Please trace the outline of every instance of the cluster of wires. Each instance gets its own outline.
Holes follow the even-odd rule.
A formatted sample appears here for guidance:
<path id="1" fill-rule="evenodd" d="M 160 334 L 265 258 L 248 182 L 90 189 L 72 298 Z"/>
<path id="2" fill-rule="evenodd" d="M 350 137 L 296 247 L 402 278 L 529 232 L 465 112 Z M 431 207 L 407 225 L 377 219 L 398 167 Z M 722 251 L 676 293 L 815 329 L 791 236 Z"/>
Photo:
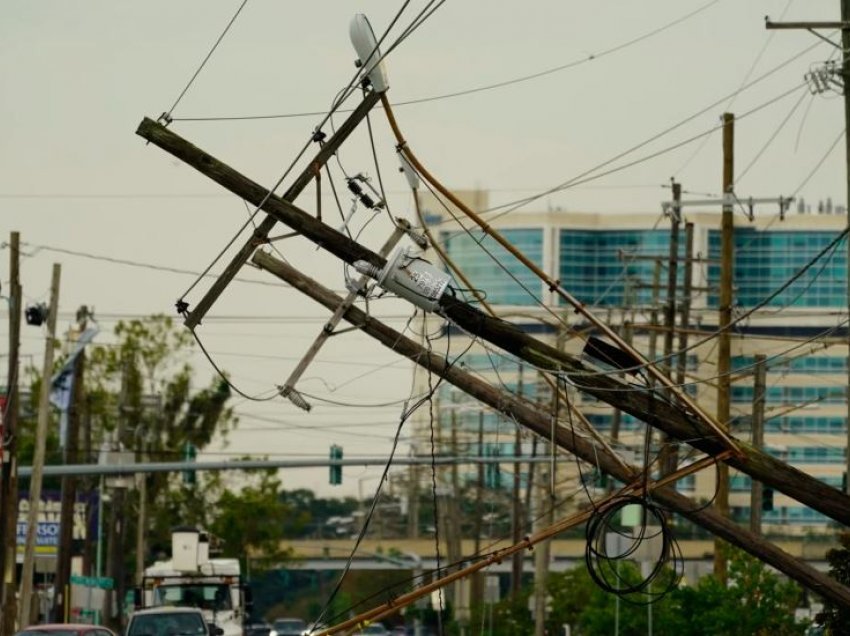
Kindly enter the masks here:
<path id="1" fill-rule="evenodd" d="M 669 513 L 644 495 L 624 495 L 595 508 L 593 515 L 586 525 L 586 539 L 585 560 L 588 573 L 600 588 L 631 603 L 640 604 L 654 603 L 676 588 L 683 575 L 684 565 L 681 551 L 669 523 Z M 623 530 L 622 518 L 628 508 L 634 506 L 640 508 L 641 523 L 630 532 Z M 638 574 L 629 562 L 639 560 L 651 566 Z"/>

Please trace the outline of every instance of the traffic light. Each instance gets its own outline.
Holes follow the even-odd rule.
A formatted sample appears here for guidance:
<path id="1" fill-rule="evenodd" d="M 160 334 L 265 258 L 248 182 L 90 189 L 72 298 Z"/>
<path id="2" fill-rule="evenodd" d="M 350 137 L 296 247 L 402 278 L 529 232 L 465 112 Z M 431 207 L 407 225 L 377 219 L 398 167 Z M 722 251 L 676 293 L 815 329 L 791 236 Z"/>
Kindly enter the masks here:
<path id="1" fill-rule="evenodd" d="M 772 488 L 764 487 L 762 491 L 762 500 L 761 507 L 762 511 L 774 511 L 774 492 Z"/>
<path id="2" fill-rule="evenodd" d="M 42 303 L 28 306 L 25 310 L 25 318 L 27 325 L 34 326 L 40 326 L 47 320 L 49 312 L 46 304 Z"/>
<path id="3" fill-rule="evenodd" d="M 185 462 L 194 462 L 197 454 L 197 448 L 191 443 L 187 441 L 184 445 L 183 452 L 184 450 L 184 456 L 183 458 Z M 182 470 L 182 479 L 184 484 L 189 485 L 194 485 L 196 482 L 196 472 L 192 469 Z"/>
<path id="4" fill-rule="evenodd" d="M 329 464 L 329 483 L 332 485 L 340 485 L 342 482 L 342 466 L 338 464 Z M 343 451 L 342 447 L 334 444 L 330 448 L 330 452 L 329 457 L 331 461 L 343 459 Z"/>

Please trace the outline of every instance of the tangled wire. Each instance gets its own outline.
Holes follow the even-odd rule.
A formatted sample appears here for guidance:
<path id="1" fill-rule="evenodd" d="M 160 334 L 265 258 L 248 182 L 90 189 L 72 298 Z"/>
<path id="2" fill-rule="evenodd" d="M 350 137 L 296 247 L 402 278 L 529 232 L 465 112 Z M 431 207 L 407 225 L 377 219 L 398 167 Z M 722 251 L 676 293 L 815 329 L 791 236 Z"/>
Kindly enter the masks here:
<path id="1" fill-rule="evenodd" d="M 680 548 L 669 524 L 669 513 L 657 505 L 646 495 L 626 495 L 609 501 L 595 509 L 593 516 L 587 521 L 585 559 L 589 574 L 600 588 L 634 604 L 648 604 L 658 601 L 675 588 L 683 576 L 684 564 Z M 622 516 L 628 506 L 638 506 L 640 510 L 640 520 L 633 530 L 625 531 Z M 630 562 L 638 561 L 642 564 L 639 572 Z"/>

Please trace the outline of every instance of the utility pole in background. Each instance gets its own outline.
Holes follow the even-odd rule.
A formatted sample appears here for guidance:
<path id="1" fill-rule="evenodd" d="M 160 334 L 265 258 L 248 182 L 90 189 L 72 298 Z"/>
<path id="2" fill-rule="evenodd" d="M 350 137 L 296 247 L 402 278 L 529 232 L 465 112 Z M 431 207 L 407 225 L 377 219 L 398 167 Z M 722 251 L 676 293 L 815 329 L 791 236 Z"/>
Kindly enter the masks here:
<path id="1" fill-rule="evenodd" d="M 753 402 L 751 423 L 752 437 L 752 443 L 755 448 L 762 449 L 764 442 L 764 418 L 766 374 L 766 355 L 758 354 L 755 358 Z M 760 534 L 762 522 L 762 499 L 763 485 L 759 480 L 751 479 L 750 529 L 753 533 Z"/>
<path id="2" fill-rule="evenodd" d="M 663 371 L 668 377 L 672 377 L 673 359 L 672 361 L 676 310 L 676 301 L 678 282 L 679 230 L 681 219 L 681 185 L 673 180 L 671 184 L 672 191 L 673 205 L 670 210 L 671 224 L 668 266 L 667 293 L 664 315 Z M 659 462 L 659 472 L 663 475 L 674 471 L 677 461 L 670 456 L 678 454 L 678 444 L 669 434 L 663 434 Z"/>
<path id="3" fill-rule="evenodd" d="M 20 236 L 18 232 L 11 232 L 10 237 L 9 343 L 9 354 L 7 378 L 8 386 L 5 409 L 2 414 L 2 435 L 0 441 L 3 456 L 0 465 L 0 578 L 0 636 L 11 636 L 16 630 L 17 607 L 16 554 L 18 506 L 17 465 L 17 441 L 19 366 L 19 353 L 22 306 L 22 290 L 20 282 Z"/>
<path id="4" fill-rule="evenodd" d="M 479 556 L 481 549 L 481 539 L 483 520 L 483 492 L 485 485 L 485 467 L 483 463 L 479 463 L 477 470 L 477 486 L 475 494 L 475 515 L 473 525 L 473 539 L 474 543 L 473 554 Z M 470 605 L 476 607 L 483 606 L 484 596 L 484 574 L 476 572 L 471 579 Z M 484 458 L 484 421 L 485 413 L 483 409 L 478 413 L 477 453 L 479 458 Z"/>
<path id="5" fill-rule="evenodd" d="M 842 52 L 841 68 L 840 73 L 842 88 L 844 110 L 846 170 L 845 174 L 847 203 L 846 207 L 847 227 L 850 228 L 850 92 L 848 88 L 850 84 L 850 0 L 840 0 L 840 21 L 798 22 L 790 22 L 778 23 L 766 20 L 766 29 L 805 30 L 813 33 L 817 29 L 839 29 L 841 33 L 841 46 L 836 45 Z M 848 353 L 847 357 L 848 377 L 846 398 L 847 410 L 846 416 L 847 428 L 846 439 L 845 492 L 850 495 L 850 339 L 848 339 Z M 848 308 L 850 312 L 850 237 L 847 241 L 846 287 Z M 828 66 L 825 75 L 830 76 L 832 72 Z M 823 39 L 828 39 L 821 35 L 814 34 Z M 821 88 L 817 88 L 815 92 L 821 92 Z"/>
<path id="6" fill-rule="evenodd" d="M 734 228 L 732 197 L 734 185 L 734 115 L 730 113 L 723 113 L 723 179 L 722 183 L 723 201 L 721 224 L 721 271 L 720 278 L 718 340 L 718 361 L 717 422 L 723 431 L 727 431 L 730 418 L 731 358 L 730 324 L 732 319 L 733 248 Z M 719 513 L 725 517 L 729 517 L 729 469 L 727 464 L 720 462 L 717 467 L 716 506 Z M 724 586 L 727 578 L 727 563 L 723 541 L 715 538 L 714 547 L 714 574 Z"/>
<path id="7" fill-rule="evenodd" d="M 845 172 L 847 198 L 846 205 L 847 225 L 850 229 L 850 93 L 847 88 L 850 84 L 850 25 L 850 0 L 841 0 L 842 42 L 842 75 L 844 87 L 843 95 L 844 99 L 845 139 L 846 173 Z M 847 439 L 845 449 L 846 462 L 845 469 L 847 475 L 845 488 L 847 493 L 850 494 L 850 338 L 848 338 L 848 354 L 847 361 L 848 365 L 847 406 Z M 846 274 L 848 311 L 850 311 L 850 236 L 847 240 L 847 263 Z"/>
<path id="8" fill-rule="evenodd" d="M 126 504 L 126 486 L 117 484 L 112 490 L 111 502 L 107 532 L 108 550 L 106 556 L 106 576 L 113 579 L 113 589 L 107 594 L 104 609 L 106 624 L 113 626 L 116 632 L 121 632 L 122 627 L 124 592 L 124 548 Z M 113 449 L 118 452 L 123 452 L 124 435 L 127 428 L 127 419 L 130 412 L 129 404 L 130 378 L 131 367 L 134 361 L 129 355 L 125 355 L 122 364 L 121 392 L 119 399 L 117 424 L 113 439 Z"/>
<path id="9" fill-rule="evenodd" d="M 74 516 L 77 488 L 77 478 L 73 476 L 63 476 L 61 484 L 60 533 L 57 553 L 56 574 L 54 582 L 54 617 L 56 621 L 68 619 L 70 580 L 72 556 Z M 84 376 L 85 360 L 85 351 L 81 350 L 74 361 L 72 393 L 69 409 L 63 459 L 66 464 L 79 464 L 79 425 L 85 403 Z M 87 326 L 88 310 L 85 306 L 77 311 L 77 338 L 81 337 Z"/>
<path id="10" fill-rule="evenodd" d="M 21 586 L 19 621 L 20 626 L 31 624 L 36 534 L 42 490 L 42 473 L 45 461 L 47 431 L 50 413 L 50 379 L 53 373 L 54 346 L 59 300 L 59 291 L 61 275 L 61 266 L 57 263 L 53 265 L 50 299 L 47 321 L 47 332 L 41 381 L 32 475 L 30 480 L 29 507 Z"/>
<path id="11" fill-rule="evenodd" d="M 512 540 L 514 544 L 520 542 L 524 528 L 523 519 L 522 502 L 520 497 L 522 464 L 517 460 L 514 464 L 512 504 Z M 523 570 L 523 552 L 517 552 L 512 557 L 511 592 L 515 595 L 521 591 L 521 582 Z M 515 433 L 514 456 L 520 457 L 522 440 L 520 428 L 517 424 Z M 523 393 L 523 367 L 521 363 L 518 368 L 517 395 L 521 400 Z"/>
<path id="12" fill-rule="evenodd" d="M 688 222 L 685 226 L 685 261 L 683 275 L 684 279 L 683 284 L 682 299 L 680 305 L 680 328 L 678 342 L 678 349 L 676 382 L 678 386 L 683 386 L 686 380 L 687 362 L 688 332 L 690 325 L 690 308 L 691 304 L 694 250 L 694 223 Z M 674 473 L 678 465 L 678 441 L 668 437 L 668 442 L 671 446 L 663 470 L 664 474 Z"/>

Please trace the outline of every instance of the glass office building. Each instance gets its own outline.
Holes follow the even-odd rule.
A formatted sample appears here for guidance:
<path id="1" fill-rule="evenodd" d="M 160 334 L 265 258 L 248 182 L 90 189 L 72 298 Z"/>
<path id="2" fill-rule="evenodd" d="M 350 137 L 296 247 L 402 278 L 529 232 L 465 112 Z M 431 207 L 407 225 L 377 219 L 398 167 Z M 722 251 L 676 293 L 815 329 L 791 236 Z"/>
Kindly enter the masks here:
<path id="1" fill-rule="evenodd" d="M 767 355 L 767 387 L 765 397 L 765 451 L 840 489 L 846 465 L 847 413 L 847 243 L 839 238 L 846 225 L 846 216 L 826 214 L 789 214 L 781 219 L 775 209 L 752 221 L 736 214 L 733 256 L 733 316 L 740 319 L 734 326 L 732 342 L 731 432 L 748 441 L 753 400 L 753 371 L 756 355 Z M 508 215 L 489 221 L 505 238 L 607 323 L 619 329 L 627 325 L 635 346 L 648 356 L 663 356 L 663 329 L 652 322 L 662 323 L 667 294 L 671 234 L 669 221 L 655 213 L 619 215 L 551 211 Z M 553 344 L 560 336 L 567 351 L 580 356 L 583 340 L 564 336 L 587 326 L 573 310 L 493 239 L 458 226 L 437 204 L 424 204 L 450 258 L 505 318 Z M 684 220 L 692 225 L 693 246 L 688 351 L 684 359 L 685 389 L 710 413 L 716 412 L 717 340 L 708 336 L 717 329 L 720 275 L 720 212 L 687 213 Z M 517 450 L 516 424 L 479 406 L 454 388 L 440 387 L 440 426 L 455 428 L 456 444 L 472 454 L 510 456 Z M 512 393 L 548 406 L 552 391 L 540 381 L 538 373 L 494 348 L 486 348 L 449 326 L 456 363 Z M 618 415 L 604 402 L 577 394 L 575 398 L 588 422 L 632 460 L 640 464 L 645 424 L 628 415 Z M 827 519 L 776 492 L 773 509 L 764 513 L 763 523 L 789 533 L 816 532 L 829 526 Z M 749 518 L 749 477 L 732 474 L 730 504 L 743 523 Z M 682 480 L 677 487 L 698 499 L 709 500 L 715 489 L 713 470 Z M 675 303 L 682 307 L 686 249 L 684 222 L 680 227 Z M 522 433 L 519 450 L 530 455 L 533 436 Z M 576 487 L 575 470 L 566 472 L 565 487 Z M 681 318 L 678 314 L 674 349 L 679 346 Z M 609 439 L 614 428 L 618 429 L 617 441 Z M 478 191 L 476 202 L 481 210 L 482 194 Z"/>

